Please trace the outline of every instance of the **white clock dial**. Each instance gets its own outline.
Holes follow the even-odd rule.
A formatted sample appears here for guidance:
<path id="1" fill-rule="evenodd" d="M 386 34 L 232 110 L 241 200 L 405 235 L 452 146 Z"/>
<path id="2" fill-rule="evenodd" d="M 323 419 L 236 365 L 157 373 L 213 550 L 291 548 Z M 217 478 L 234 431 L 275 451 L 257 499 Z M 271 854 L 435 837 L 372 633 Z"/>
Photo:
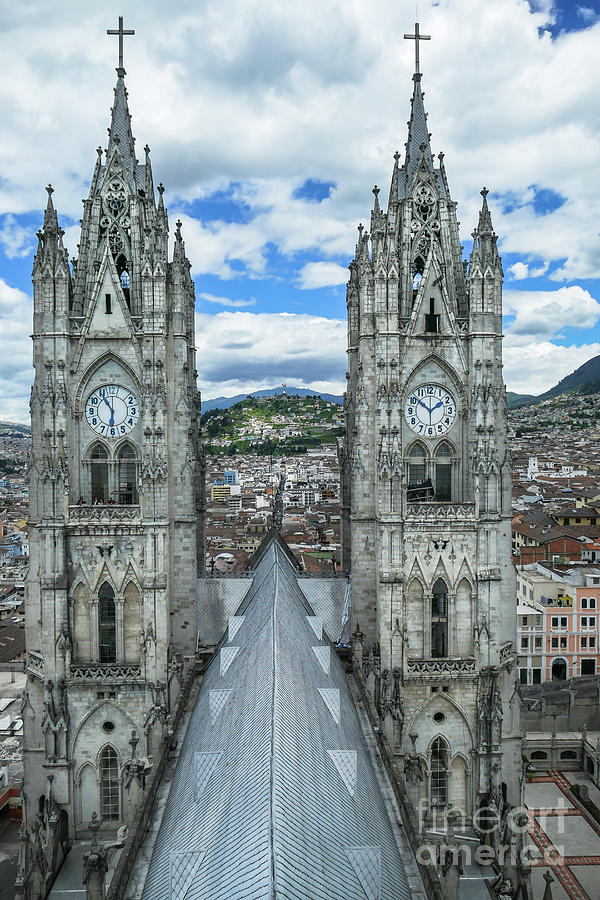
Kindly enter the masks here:
<path id="1" fill-rule="evenodd" d="M 423 384 L 414 389 L 408 397 L 405 406 L 405 418 L 409 428 L 414 432 L 424 437 L 435 437 L 447 432 L 454 422 L 456 415 L 456 404 L 452 393 L 437 384 Z"/>
<path id="2" fill-rule="evenodd" d="M 96 433 L 109 439 L 120 437 L 132 431 L 138 421 L 140 409 L 138 401 L 134 393 L 122 386 L 113 384 L 108 384 L 97 388 L 87 398 L 85 409 L 86 419 L 90 428 Z"/>

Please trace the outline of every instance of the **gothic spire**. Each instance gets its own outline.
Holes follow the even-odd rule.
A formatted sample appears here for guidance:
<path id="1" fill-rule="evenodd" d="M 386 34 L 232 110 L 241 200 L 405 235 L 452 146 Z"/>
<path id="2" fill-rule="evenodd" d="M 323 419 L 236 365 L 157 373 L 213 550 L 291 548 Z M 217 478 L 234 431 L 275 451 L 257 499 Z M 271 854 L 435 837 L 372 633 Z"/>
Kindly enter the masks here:
<path id="1" fill-rule="evenodd" d="M 58 230 L 58 218 L 53 204 L 52 197 L 54 190 L 50 184 L 46 188 L 48 195 L 47 205 L 44 213 L 43 230 L 47 236 L 50 231 L 57 232 Z"/>
<path id="2" fill-rule="evenodd" d="M 133 178 L 136 163 L 134 141 L 131 129 L 131 117 L 128 107 L 128 96 L 124 81 L 124 68 L 118 71 L 117 83 L 114 91 L 115 97 L 112 109 L 111 124 L 109 130 L 109 142 L 107 154 L 108 161 L 112 156 L 116 146 L 119 150 L 123 161 Z"/>
<path id="3" fill-rule="evenodd" d="M 427 124 L 427 115 L 425 111 L 423 99 L 424 95 L 421 89 L 421 74 L 416 72 L 413 76 L 414 88 L 411 103 L 411 116 L 408 124 L 409 128 L 405 159 L 406 181 L 409 184 L 422 156 L 426 159 L 429 168 L 433 171 L 433 162 L 430 145 L 429 134 Z"/>
<path id="4" fill-rule="evenodd" d="M 497 248 L 497 236 L 494 231 L 490 212 L 487 201 L 488 189 L 484 187 L 481 192 L 483 198 L 482 207 L 479 214 L 479 218 L 477 227 L 473 233 L 473 250 L 471 258 L 472 264 L 477 257 L 481 265 L 500 263 L 500 259 Z"/>

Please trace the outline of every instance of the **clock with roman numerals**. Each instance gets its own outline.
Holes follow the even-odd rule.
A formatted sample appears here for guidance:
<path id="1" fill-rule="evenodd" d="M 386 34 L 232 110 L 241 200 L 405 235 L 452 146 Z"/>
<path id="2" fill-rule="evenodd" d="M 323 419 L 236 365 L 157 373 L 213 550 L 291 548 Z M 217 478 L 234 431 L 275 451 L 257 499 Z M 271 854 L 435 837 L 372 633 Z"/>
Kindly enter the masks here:
<path id="1" fill-rule="evenodd" d="M 138 400 L 134 393 L 121 385 L 111 384 L 106 384 L 95 389 L 87 398 L 85 409 L 85 414 L 88 425 L 95 433 L 109 439 L 115 439 L 127 434 L 132 431 L 138 421 L 140 409 Z"/>
<path id="2" fill-rule="evenodd" d="M 408 426 L 414 433 L 427 438 L 433 438 L 446 433 L 454 423 L 456 415 L 456 403 L 453 394 L 445 388 L 437 384 L 427 383 L 416 387 L 407 398 L 405 405 L 405 418 Z"/>

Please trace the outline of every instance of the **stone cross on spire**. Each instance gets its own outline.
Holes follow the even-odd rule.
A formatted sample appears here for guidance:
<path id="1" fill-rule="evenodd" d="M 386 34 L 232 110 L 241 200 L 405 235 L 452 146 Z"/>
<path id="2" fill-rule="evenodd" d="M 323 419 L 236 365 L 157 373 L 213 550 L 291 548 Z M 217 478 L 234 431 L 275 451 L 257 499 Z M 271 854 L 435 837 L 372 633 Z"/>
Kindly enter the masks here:
<path id="1" fill-rule="evenodd" d="M 419 44 L 420 40 L 431 40 L 431 36 L 427 35 L 421 34 L 419 28 L 419 24 L 418 21 L 415 25 L 415 34 L 404 34 L 404 39 L 411 39 L 415 41 L 415 74 L 417 75 L 421 74 L 420 71 Z"/>
<path id="2" fill-rule="evenodd" d="M 126 74 L 123 65 L 123 35 L 134 35 L 136 30 L 125 30 L 123 26 L 123 16 L 119 16 L 118 21 L 118 29 L 114 30 L 107 30 L 107 35 L 118 35 L 119 39 L 119 66 L 117 70 L 119 75 Z"/>

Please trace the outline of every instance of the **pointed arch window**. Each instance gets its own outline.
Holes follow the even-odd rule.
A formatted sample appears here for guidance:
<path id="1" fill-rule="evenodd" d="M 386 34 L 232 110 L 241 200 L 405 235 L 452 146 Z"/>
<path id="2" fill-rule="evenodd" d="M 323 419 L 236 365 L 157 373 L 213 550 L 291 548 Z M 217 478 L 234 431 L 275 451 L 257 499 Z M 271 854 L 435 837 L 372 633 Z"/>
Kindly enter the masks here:
<path id="1" fill-rule="evenodd" d="M 93 446 L 90 453 L 91 473 L 91 498 L 93 503 L 106 503 L 109 496 L 109 477 L 108 454 L 106 449 L 103 445 L 98 443 Z"/>
<path id="2" fill-rule="evenodd" d="M 98 598 L 99 652 L 100 663 L 111 663 L 116 661 L 116 609 L 114 592 L 111 586 L 105 581 L 99 589 Z"/>
<path id="3" fill-rule="evenodd" d="M 119 504 L 126 505 L 134 505 L 138 503 L 138 489 L 137 485 L 138 477 L 137 457 L 135 452 L 131 445 L 127 443 L 120 450 L 118 454 L 118 488 Z"/>
<path id="4" fill-rule="evenodd" d="M 452 498 L 452 448 L 445 440 L 437 448 L 435 452 L 435 482 L 434 487 L 436 500 L 440 502 L 450 502 Z"/>
<path id="5" fill-rule="evenodd" d="M 431 606 L 431 657 L 446 657 L 448 654 L 448 600 L 447 587 L 445 583 L 442 579 L 438 579 L 435 583 L 433 587 Z"/>
<path id="6" fill-rule="evenodd" d="M 127 260 L 125 258 L 123 254 L 120 254 L 116 261 L 116 267 L 120 282 L 128 307 L 130 307 L 130 277 Z"/>
<path id="7" fill-rule="evenodd" d="M 416 443 L 410 448 L 408 456 L 409 461 L 408 482 L 410 486 L 421 484 L 425 481 L 426 477 L 427 458 L 428 456 L 425 446 L 420 443 Z"/>
<path id="8" fill-rule="evenodd" d="M 100 758 L 100 809 L 102 821 L 119 821 L 120 817 L 119 774 L 118 758 L 115 750 L 110 746 L 106 746 L 102 752 Z"/>
<path id="9" fill-rule="evenodd" d="M 447 805 L 448 795 L 448 751 L 447 746 L 442 738 L 436 738 L 431 746 L 430 791 L 430 802 L 432 807 L 443 807 Z"/>
<path id="10" fill-rule="evenodd" d="M 413 281 L 412 285 L 413 295 L 413 303 L 414 303 L 422 280 L 424 269 L 424 262 L 421 256 L 416 256 L 413 267 Z"/>

